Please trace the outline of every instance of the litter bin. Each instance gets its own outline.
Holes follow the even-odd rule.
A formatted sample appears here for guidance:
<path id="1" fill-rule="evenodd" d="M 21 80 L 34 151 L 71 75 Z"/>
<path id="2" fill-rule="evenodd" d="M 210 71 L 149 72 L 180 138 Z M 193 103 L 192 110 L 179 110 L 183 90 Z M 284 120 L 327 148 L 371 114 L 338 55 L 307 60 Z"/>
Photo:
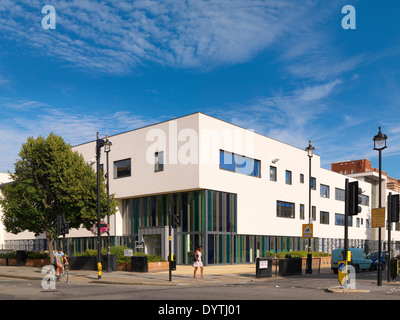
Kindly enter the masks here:
<path id="1" fill-rule="evenodd" d="M 285 276 L 288 275 L 301 275 L 302 271 L 302 258 L 298 257 L 297 258 L 281 259 L 279 261 L 279 275 Z"/>
<path id="2" fill-rule="evenodd" d="M 102 267 L 103 271 L 107 271 L 109 270 L 108 266 L 110 263 L 110 271 L 117 271 L 117 256 L 112 254 L 102 255 Z"/>
<path id="3" fill-rule="evenodd" d="M 388 271 L 390 274 L 390 276 L 394 281 L 398 275 L 399 271 L 399 260 L 397 259 L 390 259 L 389 262 L 389 266 Z"/>
<path id="4" fill-rule="evenodd" d="M 266 277 L 271 277 L 272 275 L 272 258 L 257 258 L 256 261 L 256 276 L 257 278 Z"/>
<path id="5" fill-rule="evenodd" d="M 131 271 L 142 272 L 148 272 L 148 269 L 147 256 L 132 256 L 131 259 Z"/>
<path id="6" fill-rule="evenodd" d="M 27 255 L 25 250 L 18 250 L 16 251 L 16 255 L 17 265 L 20 266 L 24 266 L 26 263 Z"/>

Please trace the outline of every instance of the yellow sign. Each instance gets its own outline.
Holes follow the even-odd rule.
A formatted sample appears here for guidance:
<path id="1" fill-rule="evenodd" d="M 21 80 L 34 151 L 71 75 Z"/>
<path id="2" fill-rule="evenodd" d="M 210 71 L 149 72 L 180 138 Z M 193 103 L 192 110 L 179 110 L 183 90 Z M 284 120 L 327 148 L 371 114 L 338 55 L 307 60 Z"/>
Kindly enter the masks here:
<path id="1" fill-rule="evenodd" d="M 341 285 L 343 286 L 343 285 L 347 279 L 348 271 L 347 266 L 347 262 L 345 261 L 338 261 L 338 279 Z"/>
<path id="2" fill-rule="evenodd" d="M 385 227 L 385 208 L 375 208 L 377 209 L 372 209 L 371 222 L 371 226 L 372 228 L 376 228 Z"/>
<path id="3" fill-rule="evenodd" d="M 313 238 L 313 224 L 303 224 L 302 227 L 302 238 Z"/>

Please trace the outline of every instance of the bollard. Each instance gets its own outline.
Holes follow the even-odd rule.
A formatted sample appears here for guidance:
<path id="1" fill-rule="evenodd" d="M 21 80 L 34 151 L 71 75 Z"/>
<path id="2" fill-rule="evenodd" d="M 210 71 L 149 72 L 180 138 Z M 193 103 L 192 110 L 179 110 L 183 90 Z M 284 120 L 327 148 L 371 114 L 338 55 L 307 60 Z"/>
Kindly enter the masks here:
<path id="1" fill-rule="evenodd" d="M 100 261 L 98 264 L 98 279 L 101 279 L 102 269 L 102 265 Z"/>

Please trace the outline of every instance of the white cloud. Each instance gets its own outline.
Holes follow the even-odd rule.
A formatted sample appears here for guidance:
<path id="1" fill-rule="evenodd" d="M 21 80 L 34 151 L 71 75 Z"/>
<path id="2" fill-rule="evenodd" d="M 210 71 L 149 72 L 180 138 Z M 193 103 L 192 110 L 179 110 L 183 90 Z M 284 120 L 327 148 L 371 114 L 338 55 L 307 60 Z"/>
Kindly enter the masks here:
<path id="1" fill-rule="evenodd" d="M 136 115 L 127 111 L 122 111 L 90 115 L 77 113 L 70 110 L 53 107 L 36 101 L 8 101 L 8 104 L 3 104 L 2 113 L 11 112 L 7 116 L 0 119 L 0 134 L 2 138 L 0 142 L 0 172 L 4 172 L 7 170 L 13 171 L 15 161 L 18 157 L 18 153 L 22 145 L 29 136 L 37 137 L 42 136 L 47 137 L 50 132 L 62 136 L 67 143 L 74 145 L 94 140 L 98 131 L 101 136 L 111 135 L 141 127 L 157 122 L 159 119 L 152 119 Z M 16 110 L 25 112 L 20 112 L 15 115 L 9 115 Z M 32 105 L 36 106 L 34 110 L 30 109 Z M 27 107 L 22 110 L 22 106 Z"/>
<path id="2" fill-rule="evenodd" d="M 267 98 L 263 98 L 247 105 L 243 105 L 234 107 L 228 112 L 221 110 L 216 112 L 216 116 L 226 119 L 236 124 L 256 131 L 281 141 L 297 146 L 301 146 L 313 137 L 320 136 L 319 132 L 321 128 L 318 124 L 318 119 L 329 110 L 326 100 L 332 95 L 334 90 L 341 84 L 341 80 L 334 80 L 327 83 L 315 85 L 309 85 L 288 93 L 279 93 Z"/>
<path id="3" fill-rule="evenodd" d="M 35 47 L 38 55 L 46 55 L 59 58 L 86 70 L 109 73 L 118 73 L 131 72 L 137 65 L 150 61 L 175 67 L 208 68 L 213 66 L 247 61 L 262 50 L 279 46 L 283 38 L 306 28 L 310 29 L 315 1 L 268 1 L 254 0 L 250 1 L 234 0 L 170 0 L 160 1 L 138 0 L 127 3 L 107 1 L 101 2 L 89 0 L 73 1 L 51 1 L 56 10 L 57 18 L 56 30 L 42 30 L 41 25 L 42 15 L 38 14 L 44 3 L 37 1 L 19 0 L 17 4 L 3 3 L 4 8 L 11 7 L 0 18 L 0 33 L 25 45 Z"/>

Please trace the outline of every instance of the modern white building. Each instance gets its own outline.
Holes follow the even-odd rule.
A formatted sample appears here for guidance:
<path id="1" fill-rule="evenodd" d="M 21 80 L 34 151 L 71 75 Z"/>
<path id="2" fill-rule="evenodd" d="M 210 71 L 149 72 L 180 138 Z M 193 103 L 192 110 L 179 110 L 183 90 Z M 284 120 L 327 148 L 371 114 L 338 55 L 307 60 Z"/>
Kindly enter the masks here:
<path id="1" fill-rule="evenodd" d="M 256 256 L 265 256 L 267 251 L 307 250 L 308 239 L 302 239 L 302 225 L 308 223 L 310 210 L 313 227 L 312 250 L 328 252 L 343 245 L 344 231 L 344 200 L 345 178 L 355 182 L 355 177 L 348 177 L 320 167 L 320 157 L 315 153 L 311 159 L 311 211 L 309 200 L 309 158 L 306 151 L 201 113 L 193 114 L 108 137 L 112 144 L 109 155 L 110 193 L 114 193 L 119 202 L 118 212 L 111 218 L 111 232 L 113 244 L 134 247 L 136 241 L 144 241 L 146 253 L 159 254 L 166 258 L 168 254 L 168 241 L 169 209 L 180 216 L 179 227 L 172 230 L 173 251 L 178 264 L 191 264 L 195 247 L 202 244 L 205 264 L 254 262 Z M 350 245 L 367 249 L 370 240 L 375 240 L 371 225 L 371 199 L 375 190 L 370 182 L 359 180 L 359 184 L 363 191 L 362 212 L 351 219 L 349 230 Z M 71 230 L 68 242 L 70 251 L 83 251 L 88 248 L 95 248 L 96 238 L 87 230 Z M 88 162 L 95 163 L 95 140 L 74 147 Z M 25 239 L 20 236 L 4 234 L 5 247 L 17 248 Z M 101 163 L 106 172 L 106 155 L 102 149 Z M 399 240 L 400 232 L 392 231 L 393 240 Z M 304 149 L 309 144 L 305 140 Z"/>

